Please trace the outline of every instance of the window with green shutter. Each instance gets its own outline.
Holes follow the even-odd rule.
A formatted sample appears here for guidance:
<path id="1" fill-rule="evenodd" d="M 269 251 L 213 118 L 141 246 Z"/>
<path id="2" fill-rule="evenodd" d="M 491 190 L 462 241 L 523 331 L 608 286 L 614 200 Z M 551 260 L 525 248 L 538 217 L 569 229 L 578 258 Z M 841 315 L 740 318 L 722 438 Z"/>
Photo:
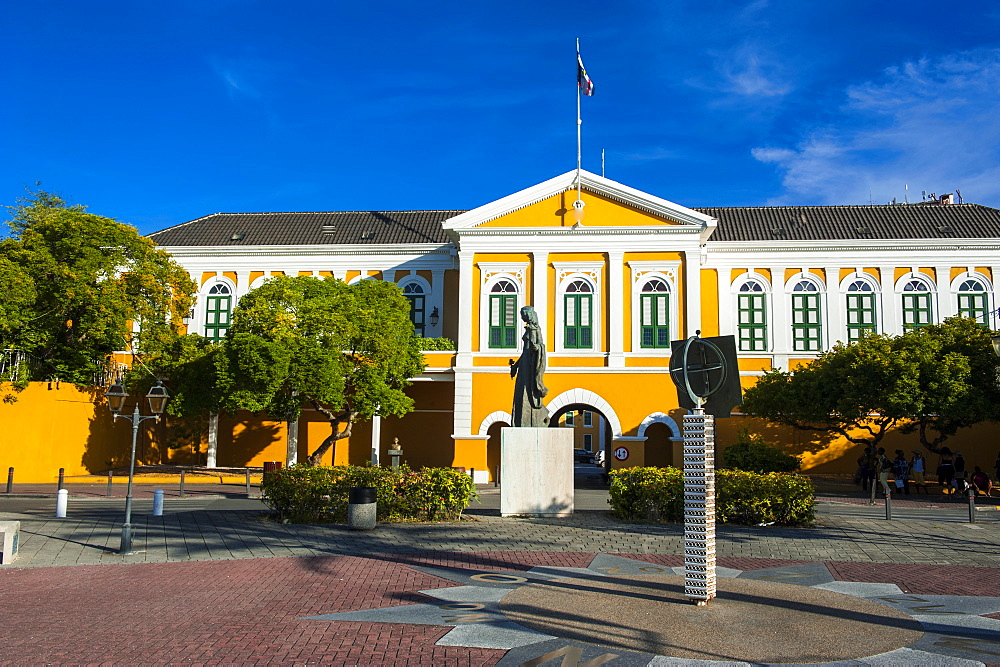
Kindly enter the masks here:
<path id="1" fill-rule="evenodd" d="M 670 324 L 669 320 L 670 304 L 669 286 L 661 279 L 655 278 L 648 281 L 642 286 L 640 296 L 640 347 L 645 348 L 670 348 Z"/>
<path id="2" fill-rule="evenodd" d="M 857 280 L 847 287 L 846 299 L 847 333 L 848 342 L 854 342 L 860 339 L 865 333 L 877 333 L 875 298 L 874 289 L 869 282 L 862 280 Z"/>
<path id="3" fill-rule="evenodd" d="M 744 283 L 740 288 L 738 296 L 738 326 L 740 351 L 767 352 L 766 296 L 763 286 L 759 282 L 752 280 Z"/>
<path id="4" fill-rule="evenodd" d="M 205 338 L 215 341 L 224 339 L 230 325 L 231 313 L 231 303 L 232 297 L 230 288 L 224 284 L 220 283 L 213 286 L 209 291 L 206 301 Z"/>
<path id="5" fill-rule="evenodd" d="M 492 286 L 489 298 L 489 348 L 496 349 L 513 349 L 517 347 L 517 324 L 518 320 L 517 307 L 517 289 L 514 283 L 508 280 L 501 280 Z"/>
<path id="6" fill-rule="evenodd" d="M 982 283 L 974 279 L 964 280 L 960 286 L 957 295 L 959 316 L 972 318 L 981 324 L 988 325 L 988 306 L 986 289 Z"/>
<path id="7" fill-rule="evenodd" d="M 425 295 L 423 287 L 419 283 L 413 282 L 409 282 L 403 288 L 403 293 L 410 303 L 410 318 L 417 336 L 424 336 L 425 324 Z"/>
<path id="8" fill-rule="evenodd" d="M 902 304 L 903 328 L 904 332 L 919 328 L 932 322 L 931 293 L 926 284 L 919 280 L 911 280 L 903 287 Z"/>
<path id="9" fill-rule="evenodd" d="M 592 305 L 593 292 L 592 287 L 584 280 L 574 280 L 567 288 L 564 297 L 564 347 L 570 349 L 589 349 L 593 347 Z"/>
<path id="10" fill-rule="evenodd" d="M 814 282 L 803 280 L 794 285 L 791 297 L 792 307 L 792 329 L 793 347 L 794 351 L 816 352 L 821 350 L 822 344 L 822 332 L 819 289 Z"/>

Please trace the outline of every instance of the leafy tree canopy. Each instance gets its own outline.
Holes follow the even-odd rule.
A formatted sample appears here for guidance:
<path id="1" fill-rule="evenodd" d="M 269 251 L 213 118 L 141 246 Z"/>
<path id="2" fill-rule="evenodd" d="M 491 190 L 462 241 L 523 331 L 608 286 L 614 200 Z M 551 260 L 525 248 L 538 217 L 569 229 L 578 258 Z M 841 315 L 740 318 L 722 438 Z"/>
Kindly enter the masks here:
<path id="1" fill-rule="evenodd" d="M 296 419 L 304 401 L 330 420 L 331 434 L 309 458 L 316 465 L 335 442 L 349 436 L 354 421 L 374 415 L 401 415 L 413 409 L 413 402 L 403 391 L 410 379 L 423 371 L 423 358 L 409 318 L 409 303 L 395 284 L 365 279 L 352 286 L 333 278 L 293 277 L 278 276 L 243 297 L 233 313 L 232 324 L 217 363 L 221 407 L 227 410 L 244 409 L 264 412 L 276 419 Z"/>
<path id="2" fill-rule="evenodd" d="M 142 323 L 142 351 L 161 349 L 176 337 L 174 325 L 190 307 L 195 286 L 184 270 L 166 254 L 132 227 L 109 218 L 87 213 L 84 206 L 67 205 L 60 197 L 46 192 L 33 192 L 10 209 L 9 236 L 0 242 L 0 345 L 33 355 L 38 378 L 56 378 L 82 385 L 91 385 L 97 369 L 113 351 L 137 349 L 132 322 Z"/>
<path id="3" fill-rule="evenodd" d="M 876 447 L 889 430 L 898 426 L 902 432 L 919 431 L 921 443 L 933 451 L 956 430 L 987 420 L 998 419 L 997 359 L 990 345 L 991 331 L 966 318 L 950 318 L 942 324 L 922 327 L 900 336 L 871 335 L 849 345 L 838 345 L 809 364 L 793 371 L 771 370 L 761 377 L 756 385 L 745 392 L 742 412 L 799 429 L 838 434 L 855 443 Z"/>

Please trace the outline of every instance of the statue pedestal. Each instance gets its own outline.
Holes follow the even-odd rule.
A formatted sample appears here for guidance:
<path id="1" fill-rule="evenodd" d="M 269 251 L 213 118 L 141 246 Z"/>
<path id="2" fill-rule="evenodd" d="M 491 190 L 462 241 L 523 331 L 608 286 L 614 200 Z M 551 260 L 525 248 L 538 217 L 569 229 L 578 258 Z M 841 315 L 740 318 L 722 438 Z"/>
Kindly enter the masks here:
<path id="1" fill-rule="evenodd" d="M 570 516 L 574 511 L 573 458 L 573 429 L 555 428 L 506 427 L 501 430 L 501 516 L 534 516 L 547 517 Z"/>

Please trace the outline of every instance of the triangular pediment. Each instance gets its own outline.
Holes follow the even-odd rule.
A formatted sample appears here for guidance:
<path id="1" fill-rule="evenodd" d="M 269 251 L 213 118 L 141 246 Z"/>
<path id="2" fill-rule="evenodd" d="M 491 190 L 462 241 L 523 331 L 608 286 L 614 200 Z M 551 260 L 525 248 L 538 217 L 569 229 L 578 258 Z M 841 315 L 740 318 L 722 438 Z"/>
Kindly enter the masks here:
<path id="1" fill-rule="evenodd" d="M 710 216 L 586 171 L 581 171 L 579 185 L 585 205 L 583 223 L 589 227 L 616 227 L 689 226 L 700 230 L 713 229 L 717 220 Z M 575 170 L 443 221 L 443 229 L 457 231 L 486 227 L 507 228 L 532 227 L 561 227 L 574 225 L 572 205 L 577 198 L 577 173 Z"/>

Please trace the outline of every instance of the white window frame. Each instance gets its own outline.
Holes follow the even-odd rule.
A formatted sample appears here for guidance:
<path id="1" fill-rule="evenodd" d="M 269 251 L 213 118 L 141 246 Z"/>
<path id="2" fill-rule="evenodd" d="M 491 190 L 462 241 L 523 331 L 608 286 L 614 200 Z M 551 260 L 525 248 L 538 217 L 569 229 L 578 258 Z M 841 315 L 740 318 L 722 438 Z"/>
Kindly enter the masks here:
<path id="1" fill-rule="evenodd" d="M 432 294 L 430 283 L 426 279 L 418 275 L 412 274 L 401 278 L 396 284 L 402 292 L 407 285 L 416 284 L 423 290 L 422 296 L 424 297 L 424 310 L 423 337 L 434 337 L 431 331 L 432 327 L 429 320 L 430 315 L 433 309 Z"/>
<path id="2" fill-rule="evenodd" d="M 849 334 L 847 307 L 847 296 L 852 293 L 847 290 L 854 282 L 863 282 L 870 286 L 873 297 L 875 312 L 874 321 L 876 334 L 883 334 L 886 330 L 886 324 L 884 320 L 884 309 L 880 282 L 874 275 L 864 272 L 854 271 L 840 281 L 840 294 L 843 302 L 836 307 L 843 309 L 843 341 L 848 342 Z"/>
<path id="3" fill-rule="evenodd" d="M 829 316 L 828 318 L 829 307 L 825 282 L 817 275 L 810 272 L 799 272 L 786 281 L 785 288 L 788 303 L 787 324 L 789 332 L 789 345 L 791 354 L 817 355 L 830 348 Z M 799 294 L 793 290 L 801 282 L 808 282 L 816 287 L 816 291 L 806 293 L 818 295 L 820 322 L 819 320 L 820 334 L 819 341 L 820 349 L 815 351 L 795 350 L 794 345 L 795 341 L 794 334 L 794 295 Z"/>
<path id="4" fill-rule="evenodd" d="M 635 356 L 670 356 L 670 348 L 642 348 L 641 343 L 641 289 L 649 280 L 660 279 L 668 286 L 670 302 L 668 317 L 671 340 L 678 340 L 679 334 L 680 299 L 678 290 L 677 277 L 681 261 L 629 261 L 628 264 L 632 278 L 631 295 L 631 354 Z"/>
<path id="5" fill-rule="evenodd" d="M 899 319 L 898 323 L 899 331 L 904 333 L 907 331 L 904 319 L 904 311 L 903 298 L 904 294 L 910 294 L 914 292 L 905 292 L 904 289 L 910 282 L 915 280 L 923 283 L 926 289 L 923 293 L 929 294 L 929 303 L 930 311 L 928 324 L 939 323 L 939 314 L 938 295 L 936 282 L 928 275 L 922 272 L 909 271 L 902 276 L 895 282 L 895 296 L 898 308 Z"/>
<path id="6" fill-rule="evenodd" d="M 775 302 L 772 283 L 763 275 L 754 271 L 748 271 L 735 279 L 731 285 L 731 298 L 730 305 L 731 311 L 734 315 L 733 322 L 733 333 L 736 339 L 738 356 L 769 355 L 774 352 Z M 740 326 L 739 315 L 740 309 L 739 302 L 740 290 L 742 286 L 751 281 L 760 283 L 763 289 L 762 293 L 765 298 L 765 324 L 766 328 L 765 349 L 756 351 L 744 350 L 740 349 Z"/>
<path id="7" fill-rule="evenodd" d="M 601 288 L 604 262 L 552 262 L 556 277 L 556 295 L 553 307 L 555 318 L 554 345 L 553 349 L 557 352 L 581 356 L 599 356 L 604 354 L 602 343 L 602 323 L 604 318 L 603 299 Z M 565 348 L 565 300 L 567 288 L 576 280 L 581 280 L 591 287 L 591 326 L 592 346 L 588 348 Z"/>
<path id="8" fill-rule="evenodd" d="M 522 346 L 521 335 L 515 335 L 515 348 L 490 348 L 489 343 L 489 314 L 491 289 L 494 285 L 502 280 L 509 280 L 515 285 L 517 322 L 520 322 L 520 309 L 526 304 L 525 293 L 525 277 L 528 263 L 509 263 L 477 262 L 481 277 L 479 317 L 479 338 L 478 351 L 497 355 L 519 353 Z"/>
<path id="9" fill-rule="evenodd" d="M 951 293 L 954 297 L 955 313 L 958 314 L 958 306 L 959 288 L 966 280 L 973 280 L 981 284 L 984 287 L 986 312 L 988 319 L 991 312 L 995 312 L 994 289 L 992 282 L 983 274 L 977 271 L 968 271 L 968 270 L 955 277 L 951 282 Z M 984 324 L 989 328 L 993 329 L 993 323 L 991 319 Z"/>
<path id="10" fill-rule="evenodd" d="M 230 324 L 232 321 L 232 315 L 238 303 L 236 288 L 236 283 L 231 279 L 225 276 L 219 275 L 208 279 L 201 287 L 198 292 L 195 308 L 195 320 L 194 327 L 187 330 L 206 338 L 207 309 L 209 293 L 213 286 L 221 284 L 229 288 L 231 298 L 230 305 Z"/>

